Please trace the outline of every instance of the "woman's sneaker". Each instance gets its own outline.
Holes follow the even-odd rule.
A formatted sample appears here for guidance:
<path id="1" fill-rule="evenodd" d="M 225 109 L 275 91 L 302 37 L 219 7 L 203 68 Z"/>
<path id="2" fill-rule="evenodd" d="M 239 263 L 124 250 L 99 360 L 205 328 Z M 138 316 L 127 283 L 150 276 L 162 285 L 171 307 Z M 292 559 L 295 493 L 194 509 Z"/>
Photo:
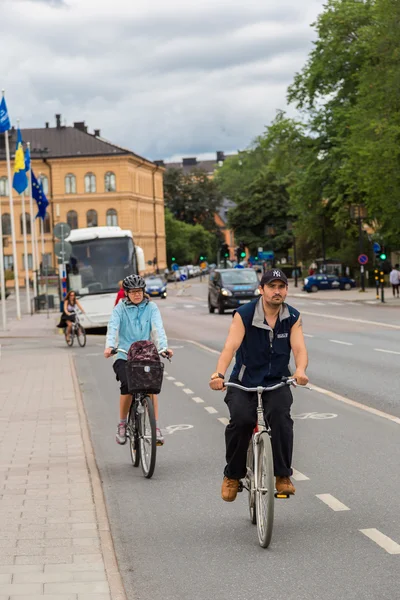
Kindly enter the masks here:
<path id="1" fill-rule="evenodd" d="M 123 446 L 126 442 L 126 423 L 119 423 L 117 428 L 116 439 L 117 443 Z"/>
<path id="2" fill-rule="evenodd" d="M 160 428 L 156 428 L 156 442 L 158 446 L 160 446 L 164 445 L 164 441 L 165 441 Z"/>

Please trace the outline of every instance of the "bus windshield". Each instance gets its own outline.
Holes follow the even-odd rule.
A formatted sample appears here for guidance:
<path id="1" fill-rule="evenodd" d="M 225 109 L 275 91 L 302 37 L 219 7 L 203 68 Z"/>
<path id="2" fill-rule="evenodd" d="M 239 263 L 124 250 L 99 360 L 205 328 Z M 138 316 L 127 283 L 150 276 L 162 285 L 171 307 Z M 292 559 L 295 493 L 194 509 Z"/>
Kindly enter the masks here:
<path id="1" fill-rule="evenodd" d="M 75 290 L 79 295 L 96 294 L 111 292 L 117 292 L 119 288 L 118 282 L 128 275 L 137 271 L 134 259 L 134 248 L 132 239 L 128 237 L 115 237 L 71 242 L 72 252 L 67 268 L 69 289 Z"/>

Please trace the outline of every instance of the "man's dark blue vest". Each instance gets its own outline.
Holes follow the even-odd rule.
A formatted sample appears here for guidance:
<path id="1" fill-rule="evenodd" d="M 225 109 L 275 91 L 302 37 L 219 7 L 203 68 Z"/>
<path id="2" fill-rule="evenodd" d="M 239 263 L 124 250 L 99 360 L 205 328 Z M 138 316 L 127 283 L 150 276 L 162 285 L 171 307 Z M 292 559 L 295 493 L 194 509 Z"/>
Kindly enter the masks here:
<path id="1" fill-rule="evenodd" d="M 291 349 L 290 340 L 291 327 L 296 323 L 300 315 L 299 311 L 286 304 L 282 304 L 274 329 L 270 328 L 266 322 L 261 297 L 241 307 L 237 310 L 243 322 L 245 329 L 245 336 L 236 354 L 236 361 L 230 379 L 232 381 L 238 381 L 246 387 L 255 387 L 259 385 L 270 385 L 278 381 L 284 376 L 290 376 L 289 366 Z"/>

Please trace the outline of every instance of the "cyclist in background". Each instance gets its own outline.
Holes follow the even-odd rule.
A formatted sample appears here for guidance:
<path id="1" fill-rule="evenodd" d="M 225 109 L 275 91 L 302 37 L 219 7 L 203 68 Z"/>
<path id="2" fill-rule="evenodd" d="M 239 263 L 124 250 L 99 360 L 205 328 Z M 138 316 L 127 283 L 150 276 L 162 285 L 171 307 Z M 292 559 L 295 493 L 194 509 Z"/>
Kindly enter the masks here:
<path id="1" fill-rule="evenodd" d="M 159 351 L 167 349 L 165 354 L 171 357 L 174 352 L 167 348 L 168 344 L 160 312 L 155 302 L 150 302 L 148 297 L 144 292 L 146 285 L 144 279 L 138 275 L 129 275 L 122 282 L 125 298 L 114 307 L 108 326 L 106 342 L 104 353 L 105 358 L 109 358 L 113 348 L 117 346 L 117 335 L 118 337 L 118 346 L 127 352 L 132 344 L 137 341 L 148 340 L 153 341 Z M 120 419 L 117 429 L 116 440 L 118 444 L 126 444 L 126 433 L 127 419 L 133 396 L 128 391 L 126 368 L 125 370 L 127 356 L 119 351 L 113 366 L 116 378 L 120 383 Z M 157 395 L 152 395 L 156 420 L 157 445 L 164 445 L 164 439 L 158 424 L 158 402 Z"/>
<path id="2" fill-rule="evenodd" d="M 67 328 L 67 334 L 66 338 L 69 342 L 71 333 L 72 326 L 75 321 L 76 308 L 78 308 L 82 313 L 86 313 L 77 299 L 75 292 L 71 290 L 67 295 L 64 301 L 63 306 L 63 312 L 61 316 L 59 324 L 56 326 L 59 328 Z"/>
<path id="3" fill-rule="evenodd" d="M 308 359 L 304 339 L 300 314 L 297 310 L 285 303 L 288 290 L 288 281 L 284 273 L 277 268 L 265 272 L 261 279 L 259 288 L 260 297 L 234 311 L 234 317 L 222 352 L 218 360 L 216 372 L 211 376 L 210 387 L 214 390 L 222 390 L 226 372 L 236 352 L 236 361 L 229 381 L 248 387 L 267 386 L 280 382 L 283 376 L 290 376 L 289 363 L 292 350 L 296 366 L 293 376 L 299 385 L 305 385 L 308 381 L 306 370 Z M 225 468 L 221 494 L 223 500 L 230 502 L 234 501 L 238 492 L 239 482 L 246 474 L 246 460 L 248 447 L 256 422 L 257 394 L 230 387 L 226 394 L 225 401 L 230 411 L 230 420 L 225 432 L 227 464 Z M 265 416 L 271 428 L 276 488 L 280 494 L 295 494 L 295 489 L 290 479 L 293 447 L 293 422 L 290 412 L 293 399 L 289 385 L 269 393 L 265 406 Z"/>
<path id="4" fill-rule="evenodd" d="M 125 292 L 123 288 L 123 282 L 122 280 L 118 282 L 119 288 L 120 288 L 117 294 L 114 306 L 116 306 L 119 302 L 121 300 L 125 298 Z"/>

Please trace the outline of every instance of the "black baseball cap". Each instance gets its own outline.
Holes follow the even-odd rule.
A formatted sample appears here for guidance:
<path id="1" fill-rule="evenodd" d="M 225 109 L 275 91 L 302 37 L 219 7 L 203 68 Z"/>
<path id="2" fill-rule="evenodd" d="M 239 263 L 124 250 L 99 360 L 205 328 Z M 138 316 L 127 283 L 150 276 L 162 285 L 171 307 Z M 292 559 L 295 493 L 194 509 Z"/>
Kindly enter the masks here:
<path id="1" fill-rule="evenodd" d="M 270 283 L 271 281 L 278 280 L 282 281 L 285 285 L 288 285 L 288 280 L 284 272 L 279 269 L 275 268 L 277 269 L 271 269 L 267 271 L 263 274 L 260 282 L 260 286 L 262 287 L 266 284 Z"/>

